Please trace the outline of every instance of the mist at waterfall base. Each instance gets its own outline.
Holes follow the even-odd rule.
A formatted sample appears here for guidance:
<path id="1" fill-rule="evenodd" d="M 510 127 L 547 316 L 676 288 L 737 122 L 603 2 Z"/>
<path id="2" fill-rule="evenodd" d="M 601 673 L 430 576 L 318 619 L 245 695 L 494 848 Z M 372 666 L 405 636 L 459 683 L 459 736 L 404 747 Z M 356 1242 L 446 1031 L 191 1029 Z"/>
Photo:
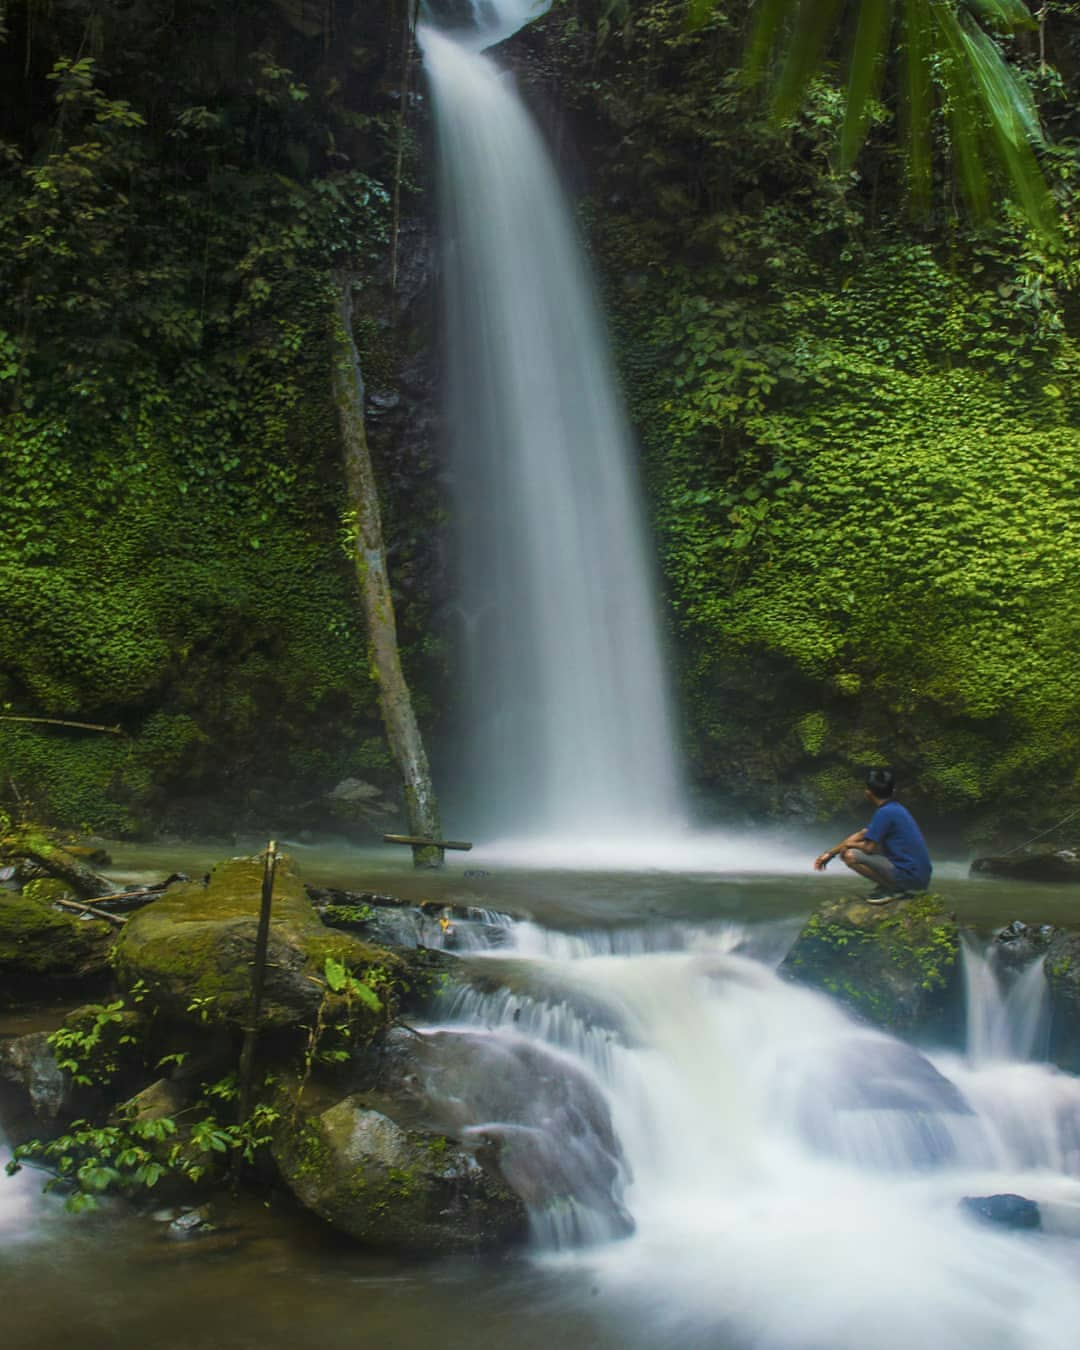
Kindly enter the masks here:
<path id="1" fill-rule="evenodd" d="M 491 23 L 478 33 L 449 36 L 426 26 L 418 33 L 434 106 L 444 258 L 449 435 L 461 564 L 461 639 L 467 692 L 460 790 L 467 835 L 502 840 L 502 857 L 533 861 L 557 840 L 565 863 L 619 856 L 631 842 L 677 836 L 685 816 L 653 583 L 651 553 L 635 471 L 635 457 L 586 260 L 554 167 L 510 76 L 478 47 L 521 24 L 527 7 L 507 2 L 482 8 Z"/>

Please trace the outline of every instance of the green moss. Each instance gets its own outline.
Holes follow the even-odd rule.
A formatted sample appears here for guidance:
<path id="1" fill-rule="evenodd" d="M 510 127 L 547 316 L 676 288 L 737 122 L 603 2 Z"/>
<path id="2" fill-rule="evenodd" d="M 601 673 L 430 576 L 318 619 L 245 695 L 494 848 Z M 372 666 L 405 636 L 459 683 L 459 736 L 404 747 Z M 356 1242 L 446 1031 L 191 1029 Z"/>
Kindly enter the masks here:
<path id="1" fill-rule="evenodd" d="M 22 889 L 23 898 L 41 904 L 49 905 L 61 898 L 73 898 L 71 887 L 61 880 L 53 877 L 40 877 L 30 881 Z"/>
<path id="2" fill-rule="evenodd" d="M 878 908 L 856 899 L 827 902 L 808 921 L 784 964 L 795 977 L 822 988 L 877 1024 L 903 1030 L 929 1015 L 953 989 L 958 968 L 959 933 L 940 896 L 929 893 Z"/>
<path id="3" fill-rule="evenodd" d="M 106 924 L 96 921 L 84 921 L 54 909 L 40 899 L 0 892 L 0 974 L 11 980 L 34 976 L 57 978 L 103 973 L 106 968 L 106 956 L 112 935 Z"/>

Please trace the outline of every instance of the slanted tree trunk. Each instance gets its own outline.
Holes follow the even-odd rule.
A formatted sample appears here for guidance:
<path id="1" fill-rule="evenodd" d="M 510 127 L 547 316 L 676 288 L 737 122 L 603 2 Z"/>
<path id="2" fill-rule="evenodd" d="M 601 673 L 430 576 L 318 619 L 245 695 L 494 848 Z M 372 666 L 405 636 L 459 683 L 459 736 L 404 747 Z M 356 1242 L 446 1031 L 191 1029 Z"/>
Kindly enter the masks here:
<path id="1" fill-rule="evenodd" d="M 428 762 L 400 662 L 394 610 L 386 562 L 376 484 L 367 441 L 363 410 L 364 384 L 352 328 L 352 278 L 339 276 L 335 282 L 332 376 L 335 400 L 339 415 L 349 510 L 355 521 L 354 559 L 366 622 L 382 717 L 388 741 L 402 776 L 409 831 L 428 840 L 441 838 L 441 824 Z M 413 847 L 414 864 L 419 867 L 438 867 L 444 858 L 442 849 L 422 845 Z"/>

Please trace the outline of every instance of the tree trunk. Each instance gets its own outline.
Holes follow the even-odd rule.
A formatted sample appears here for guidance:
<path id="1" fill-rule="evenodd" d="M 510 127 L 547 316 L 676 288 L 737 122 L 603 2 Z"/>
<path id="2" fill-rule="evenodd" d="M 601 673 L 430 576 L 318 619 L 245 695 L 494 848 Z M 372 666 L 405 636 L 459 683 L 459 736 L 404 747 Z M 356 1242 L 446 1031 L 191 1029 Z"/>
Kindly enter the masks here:
<path id="1" fill-rule="evenodd" d="M 387 569 L 376 484 L 367 441 L 363 410 L 364 384 L 352 329 L 352 294 L 350 277 L 337 277 L 333 331 L 333 388 L 340 424 L 350 516 L 355 520 L 354 559 L 366 622 L 374 672 L 378 685 L 380 708 L 388 741 L 401 773 L 410 833 L 429 839 L 441 838 L 441 824 L 427 758 L 400 663 L 394 609 Z M 443 850 L 422 844 L 412 849 L 416 867 L 439 867 L 443 861 Z"/>

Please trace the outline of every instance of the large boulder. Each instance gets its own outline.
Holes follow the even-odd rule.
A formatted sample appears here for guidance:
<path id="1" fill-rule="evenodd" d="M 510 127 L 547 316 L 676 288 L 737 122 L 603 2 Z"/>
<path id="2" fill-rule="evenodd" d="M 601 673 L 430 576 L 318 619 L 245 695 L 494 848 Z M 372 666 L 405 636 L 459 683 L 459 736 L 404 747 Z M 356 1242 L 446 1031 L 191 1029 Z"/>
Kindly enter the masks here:
<path id="1" fill-rule="evenodd" d="M 106 922 L 74 917 L 53 907 L 47 887 L 52 884 L 63 889 L 63 883 L 35 882 L 33 893 L 20 895 L 0 890 L 0 1002 L 47 994 L 60 994 L 87 989 L 101 982 L 108 973 L 113 931 Z"/>
<path id="2" fill-rule="evenodd" d="M 479 1139 L 471 1148 L 432 1132 L 404 1128 L 386 1115 L 368 1106 L 361 1095 L 351 1094 L 320 1111 L 288 1113 L 274 1143 L 274 1156 L 285 1182 L 303 1204 L 338 1229 L 368 1244 L 415 1254 L 475 1253 L 522 1240 L 527 1231 L 525 1206 L 500 1176 L 492 1148 Z"/>
<path id="3" fill-rule="evenodd" d="M 274 1152 L 282 1177 L 303 1203 L 336 1227 L 364 1241 L 414 1252 L 464 1252 L 504 1246 L 532 1231 L 575 1241 L 605 1240 L 631 1232 L 632 1223 L 620 1201 L 627 1173 L 603 1093 L 585 1074 L 558 1055 L 512 1034 L 492 1035 L 470 1030 L 419 1032 L 396 1027 L 379 1047 L 355 1058 L 340 1074 L 324 1074 L 297 1097 L 294 1090 L 284 1094 Z"/>
<path id="4" fill-rule="evenodd" d="M 527 1039 L 510 1033 L 492 1034 L 465 1029 L 413 1035 L 395 1030 L 383 1048 L 375 1089 L 400 1117 L 461 1137 L 469 1137 L 481 1126 L 484 1136 L 498 1145 L 500 1172 L 527 1203 L 535 1226 L 581 1241 L 610 1239 L 630 1233 L 633 1224 L 621 1202 L 627 1171 L 606 1100 L 596 1083 L 563 1057 Z"/>
<path id="5" fill-rule="evenodd" d="M 856 896 L 827 900 L 808 920 L 780 968 L 789 979 L 826 991 L 865 1020 L 892 1031 L 908 1033 L 930 1027 L 960 996 L 959 935 L 955 919 L 942 896 L 931 893 L 875 906 Z"/>
<path id="6" fill-rule="evenodd" d="M 992 876 L 1025 881 L 1060 883 L 1065 882 L 1080 882 L 1080 848 L 1049 848 L 1019 852 L 1007 855 L 976 858 L 971 864 L 970 873 L 976 876 Z"/>
<path id="7" fill-rule="evenodd" d="M 130 989 L 141 981 L 151 1004 L 173 1018 L 242 1027 L 247 1024 L 264 867 L 260 858 L 233 858 L 216 866 L 206 880 L 173 884 L 162 897 L 129 917 L 115 948 L 115 969 L 121 985 Z M 375 947 L 348 933 L 330 930 L 320 921 L 289 858 L 281 854 L 275 876 L 261 1025 L 272 1030 L 310 1023 L 327 991 L 324 974 L 327 958 L 332 958 L 363 982 L 376 986 L 384 1006 L 395 1002 L 397 984 L 409 971 L 400 957 L 386 949 Z M 350 1010 L 356 1022 L 372 1030 L 384 1020 L 384 1013 L 358 1002 Z"/>

